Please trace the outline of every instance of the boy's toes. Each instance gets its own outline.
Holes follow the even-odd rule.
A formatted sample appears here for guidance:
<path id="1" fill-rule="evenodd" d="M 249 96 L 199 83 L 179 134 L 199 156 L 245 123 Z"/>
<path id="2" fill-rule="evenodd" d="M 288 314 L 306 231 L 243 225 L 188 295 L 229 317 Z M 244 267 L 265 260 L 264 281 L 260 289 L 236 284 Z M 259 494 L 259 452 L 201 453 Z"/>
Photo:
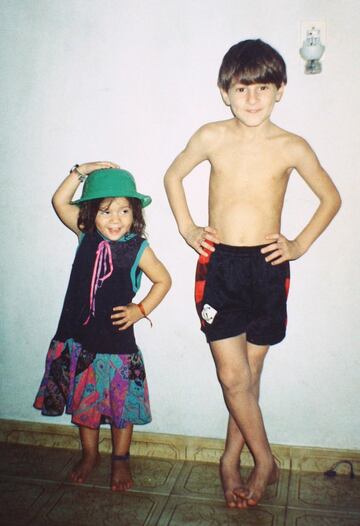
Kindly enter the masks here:
<path id="1" fill-rule="evenodd" d="M 250 507 L 258 506 L 256 505 L 260 502 L 260 497 L 256 496 L 256 494 L 252 494 L 247 498 L 247 502 Z"/>
<path id="2" fill-rule="evenodd" d="M 248 508 L 248 503 L 246 499 L 240 498 L 242 497 L 237 496 L 236 499 L 236 507 L 239 509 L 243 509 Z"/>
<path id="3" fill-rule="evenodd" d="M 234 489 L 234 494 L 239 498 L 242 500 L 247 500 L 249 496 L 249 489 L 248 487 L 244 485 L 245 486 L 240 486 Z"/>
<path id="4" fill-rule="evenodd" d="M 237 506 L 237 498 L 232 491 L 227 491 L 224 493 L 226 504 L 226 506 L 229 508 L 236 508 Z"/>

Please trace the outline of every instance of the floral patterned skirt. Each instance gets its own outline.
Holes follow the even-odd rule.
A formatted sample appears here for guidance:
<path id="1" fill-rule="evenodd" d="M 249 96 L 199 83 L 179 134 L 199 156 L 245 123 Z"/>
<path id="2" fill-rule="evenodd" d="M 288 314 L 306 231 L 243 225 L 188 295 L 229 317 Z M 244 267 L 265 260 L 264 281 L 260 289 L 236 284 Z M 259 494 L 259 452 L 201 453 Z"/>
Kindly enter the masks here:
<path id="1" fill-rule="evenodd" d="M 64 342 L 52 340 L 46 359 L 45 372 L 34 403 L 35 408 L 40 410 L 44 416 L 59 416 L 65 412 L 72 415 L 72 423 L 98 430 L 100 424 L 107 423 L 117 428 L 124 428 L 128 424 L 148 424 L 151 420 L 151 416 L 148 389 L 143 359 L 140 350 L 133 354 L 92 354 L 83 349 L 79 343 L 70 338 Z"/>

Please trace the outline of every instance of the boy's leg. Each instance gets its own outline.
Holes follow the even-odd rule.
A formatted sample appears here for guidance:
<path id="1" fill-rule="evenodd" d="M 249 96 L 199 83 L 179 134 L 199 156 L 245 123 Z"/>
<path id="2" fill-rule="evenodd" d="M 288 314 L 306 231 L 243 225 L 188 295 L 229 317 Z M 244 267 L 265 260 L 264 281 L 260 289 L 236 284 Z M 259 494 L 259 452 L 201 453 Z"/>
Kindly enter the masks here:
<path id="1" fill-rule="evenodd" d="M 95 466 L 100 461 L 100 457 L 98 449 L 99 439 L 99 429 L 93 429 L 79 425 L 79 431 L 82 448 L 82 457 L 79 462 L 76 463 L 71 472 L 70 478 L 73 482 L 84 483 Z"/>
<path id="2" fill-rule="evenodd" d="M 260 346 L 247 342 L 247 349 L 248 361 L 251 373 L 251 381 L 253 392 L 258 402 L 259 400 L 261 375 L 265 358 L 269 348 L 269 346 Z M 235 459 L 237 464 L 246 441 L 245 440 L 239 428 L 230 413 L 229 414 L 227 433 L 225 445 L 224 456 L 226 456 L 230 459 Z"/>
<path id="3" fill-rule="evenodd" d="M 258 390 L 254 389 L 252 374 L 249 361 L 247 344 L 245 334 L 235 337 L 210 343 L 217 370 L 218 377 L 222 387 L 225 401 L 229 411 L 254 457 L 255 467 L 249 481 L 248 487 L 238 488 L 237 495 L 242 499 L 246 499 L 249 505 L 254 505 L 261 499 L 268 483 L 272 482 L 277 473 L 277 469 L 275 465 L 265 431 L 261 413 L 258 403 Z M 231 446 L 230 451 L 232 455 L 238 455 L 243 442 L 232 423 L 229 432 L 233 434 L 229 437 Z M 260 357 L 266 354 L 267 348 L 259 348 L 257 353 Z M 263 359 L 260 359 L 257 369 L 260 377 Z M 238 507 L 243 507 L 242 501 Z"/>
<path id="4" fill-rule="evenodd" d="M 236 495 L 236 491 L 243 487 L 243 482 L 240 475 L 240 461 L 241 453 L 245 444 L 245 440 L 233 417 L 229 414 L 227 432 L 224 451 L 220 463 L 220 473 L 226 501 L 229 507 L 245 507 L 243 500 Z M 253 392 L 258 402 L 259 400 L 261 375 L 265 358 L 270 346 L 260 346 L 247 342 L 248 361 L 251 373 L 251 381 Z"/>
<path id="5" fill-rule="evenodd" d="M 237 507 L 242 508 L 246 506 L 243 500 L 238 498 L 234 490 L 241 488 L 244 485 L 240 475 L 240 459 L 241 453 L 245 444 L 245 440 L 233 417 L 229 414 L 227 433 L 224 452 L 220 462 L 220 473 L 225 497 L 228 507 Z M 260 384 L 260 380 L 264 362 L 269 346 L 258 346 L 247 342 L 247 353 L 248 361 L 251 373 L 251 381 L 253 392 L 257 400 L 259 400 Z"/>
<path id="6" fill-rule="evenodd" d="M 132 487 L 133 482 L 130 465 L 129 453 L 133 430 L 133 425 L 128 423 L 126 427 L 119 429 L 113 426 L 111 427 L 113 451 L 112 456 L 111 481 L 111 489 L 114 491 L 124 491 Z"/>
<path id="7" fill-rule="evenodd" d="M 243 499 L 238 497 L 233 490 L 243 487 L 243 482 L 240 473 L 240 454 L 245 442 L 239 428 L 230 413 L 229 414 L 227 433 L 224 452 L 220 460 L 220 476 L 226 503 L 228 507 L 232 508 L 237 507 L 241 508 L 246 507 L 247 502 Z"/>

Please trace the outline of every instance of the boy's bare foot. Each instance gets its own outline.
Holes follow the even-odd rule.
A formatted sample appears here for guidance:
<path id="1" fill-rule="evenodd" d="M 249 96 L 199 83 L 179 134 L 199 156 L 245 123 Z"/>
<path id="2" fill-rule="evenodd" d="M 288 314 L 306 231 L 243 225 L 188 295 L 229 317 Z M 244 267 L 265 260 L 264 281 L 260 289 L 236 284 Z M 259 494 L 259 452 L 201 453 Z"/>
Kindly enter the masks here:
<path id="1" fill-rule="evenodd" d="M 234 491 L 235 489 L 243 486 L 243 483 L 240 472 L 240 462 L 236 463 L 232 460 L 227 460 L 224 454 L 220 460 L 219 470 L 220 472 L 220 477 L 227 507 L 232 508 L 244 508 L 248 507 L 247 500 L 238 495 Z"/>
<path id="2" fill-rule="evenodd" d="M 82 452 L 82 457 L 74 466 L 70 474 L 70 481 L 77 483 L 84 483 L 87 479 L 94 468 L 100 461 L 100 454 L 98 453 L 95 454 Z"/>
<path id="3" fill-rule="evenodd" d="M 248 506 L 256 506 L 262 498 L 268 485 L 274 484 L 279 479 L 279 469 L 274 459 L 272 463 L 269 467 L 263 466 L 255 466 L 248 479 L 246 485 L 235 489 L 234 493 L 247 501 Z"/>
<path id="4" fill-rule="evenodd" d="M 111 473 L 111 491 L 125 491 L 129 489 L 133 486 L 133 482 L 130 464 L 130 454 L 124 455 L 112 455 L 111 460 L 112 460 Z"/>

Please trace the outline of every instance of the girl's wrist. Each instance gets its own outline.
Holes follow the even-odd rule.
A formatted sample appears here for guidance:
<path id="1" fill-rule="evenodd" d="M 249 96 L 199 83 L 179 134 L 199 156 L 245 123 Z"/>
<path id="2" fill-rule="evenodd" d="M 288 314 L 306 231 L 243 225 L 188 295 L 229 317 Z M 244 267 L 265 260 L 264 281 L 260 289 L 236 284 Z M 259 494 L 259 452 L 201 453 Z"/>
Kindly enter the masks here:
<path id="1" fill-rule="evenodd" d="M 148 320 L 152 328 L 152 322 L 148 316 L 147 317 L 145 309 L 142 303 L 140 302 L 141 303 L 135 305 L 139 308 L 139 309 L 144 318 Z"/>
<path id="2" fill-rule="evenodd" d="M 79 168 L 79 164 L 74 164 L 76 165 L 73 165 L 69 172 L 69 175 L 75 172 L 78 178 L 79 182 L 83 183 L 86 179 L 88 176 L 88 174 L 83 173 Z"/>

